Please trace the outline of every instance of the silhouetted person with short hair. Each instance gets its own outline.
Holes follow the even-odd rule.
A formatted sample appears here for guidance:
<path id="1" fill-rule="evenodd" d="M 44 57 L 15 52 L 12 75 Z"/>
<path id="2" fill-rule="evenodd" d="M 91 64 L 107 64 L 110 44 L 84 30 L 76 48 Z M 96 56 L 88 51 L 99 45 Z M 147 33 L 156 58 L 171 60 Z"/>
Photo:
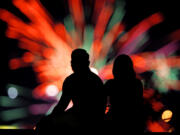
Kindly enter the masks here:
<path id="1" fill-rule="evenodd" d="M 133 63 L 131 59 L 128 55 L 122 54 L 117 57 L 114 62 L 113 69 L 113 73 L 114 79 L 110 80 L 108 80 L 105 84 L 105 90 L 110 99 L 110 103 L 111 105 L 109 113 L 107 115 L 108 119 L 110 119 L 108 126 L 113 131 L 121 132 L 125 134 L 135 134 L 137 133 L 138 135 L 143 133 L 143 120 L 142 115 L 143 95 L 143 88 L 142 84 L 140 80 L 136 78 L 136 76 L 135 72 L 133 68 Z"/>
<path id="2" fill-rule="evenodd" d="M 68 129 L 65 131 L 69 131 L 74 133 L 76 132 L 80 133 L 80 131 L 86 130 L 86 132 L 90 132 L 91 131 L 95 133 L 97 128 L 101 127 L 100 124 L 102 123 L 104 116 L 105 106 L 105 102 L 103 90 L 103 84 L 100 78 L 90 70 L 89 65 L 90 64 L 89 60 L 89 56 L 87 52 L 85 50 L 81 49 L 77 49 L 72 52 L 71 59 L 71 64 L 73 72 L 71 75 L 66 78 L 63 84 L 62 91 L 62 96 L 59 102 L 52 112 L 51 117 L 53 120 L 53 128 L 58 129 L 61 131 L 64 129 Z M 73 105 L 73 107 L 66 111 L 65 110 L 72 99 Z"/>

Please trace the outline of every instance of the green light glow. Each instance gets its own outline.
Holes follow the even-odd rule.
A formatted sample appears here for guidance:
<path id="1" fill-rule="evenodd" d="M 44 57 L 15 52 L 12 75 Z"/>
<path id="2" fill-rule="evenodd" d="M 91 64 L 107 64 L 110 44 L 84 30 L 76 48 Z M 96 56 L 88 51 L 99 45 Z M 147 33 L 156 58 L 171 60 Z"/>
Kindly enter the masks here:
<path id="1" fill-rule="evenodd" d="M 178 80 L 178 76 L 179 70 L 175 68 L 171 68 L 170 71 L 169 79 L 170 78 L 172 80 Z"/>
<path id="2" fill-rule="evenodd" d="M 84 41 L 82 48 L 84 49 L 89 53 L 90 53 L 90 49 L 93 41 L 93 35 L 94 31 L 93 27 L 89 25 L 90 26 L 86 26 L 85 28 L 85 32 Z"/>
<path id="3" fill-rule="evenodd" d="M 106 58 L 98 60 L 97 60 L 95 64 L 95 68 L 100 69 L 105 65 L 106 65 Z"/>
<path id="4" fill-rule="evenodd" d="M 125 7 L 125 2 L 122 0 L 120 1 L 116 1 L 116 4 L 114 4 L 118 7 L 115 7 L 115 10 L 107 27 L 108 32 L 116 23 L 121 22 L 121 21 L 123 18 L 125 14 L 124 5 Z"/>
<path id="5" fill-rule="evenodd" d="M 159 92 L 163 93 L 168 91 L 170 85 L 172 88 L 176 88 L 175 85 L 176 87 L 176 82 L 178 79 L 178 69 L 173 68 L 169 69 L 168 75 L 167 73 L 166 76 L 163 77 L 162 75 L 160 78 L 160 75 L 159 77 L 155 71 L 152 77 L 152 78 L 154 81 L 155 85 L 159 91 Z"/>
<path id="6" fill-rule="evenodd" d="M 17 109 L 11 109 L 3 111 L 0 112 L 0 119 L 4 121 L 11 121 L 12 120 L 24 118 L 29 116 L 28 111 L 28 109 L 26 108 L 19 108 Z"/>
<path id="7" fill-rule="evenodd" d="M 166 81 L 165 83 L 166 80 L 163 78 L 158 77 L 156 73 L 154 73 L 152 77 L 155 85 L 157 89 L 160 93 L 164 93 L 168 91 L 168 89 L 166 85 Z"/>
<path id="8" fill-rule="evenodd" d="M 28 102 L 21 99 L 11 99 L 8 97 L 4 96 L 0 96 L 0 106 L 3 107 L 18 107 L 28 105 Z"/>
<path id="9" fill-rule="evenodd" d="M 54 104 L 50 107 L 50 108 L 46 113 L 45 115 L 48 116 L 46 115 L 50 115 L 57 104 L 58 102 Z M 60 91 L 56 97 L 57 101 L 59 101 L 62 95 L 62 91 Z"/>
<path id="10" fill-rule="evenodd" d="M 75 30 L 75 27 L 71 16 L 70 15 L 66 17 L 65 16 L 64 23 L 65 27 L 67 30 L 67 31 L 71 33 L 71 32 Z"/>

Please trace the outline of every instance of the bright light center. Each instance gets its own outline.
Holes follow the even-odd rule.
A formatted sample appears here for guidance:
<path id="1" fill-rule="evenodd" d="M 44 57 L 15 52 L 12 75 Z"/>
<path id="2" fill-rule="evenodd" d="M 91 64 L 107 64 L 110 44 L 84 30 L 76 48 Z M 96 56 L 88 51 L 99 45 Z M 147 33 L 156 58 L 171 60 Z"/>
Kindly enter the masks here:
<path id="1" fill-rule="evenodd" d="M 46 92 L 47 96 L 48 96 L 52 97 L 57 96 L 57 95 L 59 91 L 57 87 L 58 86 L 53 85 L 49 85 L 48 87 L 47 85 Z"/>
<path id="2" fill-rule="evenodd" d="M 15 87 L 11 87 L 9 88 L 8 89 L 8 94 L 9 98 L 14 99 L 18 96 L 18 92 L 16 88 Z"/>
<path id="3" fill-rule="evenodd" d="M 162 114 L 162 120 L 166 121 L 164 122 L 169 122 L 171 119 L 173 114 L 171 110 L 165 110 Z"/>
<path id="4" fill-rule="evenodd" d="M 91 67 L 90 70 L 97 75 L 99 75 L 99 74 L 97 69 L 93 67 Z"/>

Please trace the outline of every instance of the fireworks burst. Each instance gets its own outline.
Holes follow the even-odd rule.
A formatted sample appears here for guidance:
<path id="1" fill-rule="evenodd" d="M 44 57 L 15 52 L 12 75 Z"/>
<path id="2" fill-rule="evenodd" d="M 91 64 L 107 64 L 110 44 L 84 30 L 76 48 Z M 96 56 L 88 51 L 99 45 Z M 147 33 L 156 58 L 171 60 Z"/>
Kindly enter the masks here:
<path id="1" fill-rule="evenodd" d="M 40 84 L 33 91 L 33 96 L 36 98 L 47 100 L 51 97 L 55 97 L 60 90 L 61 92 L 62 83 L 67 76 L 72 73 L 70 62 L 70 56 L 73 49 L 78 48 L 85 48 L 90 54 L 91 67 L 98 70 L 98 74 L 102 80 L 112 79 L 112 63 L 115 57 L 120 54 L 123 53 L 130 55 L 134 63 L 134 67 L 139 76 L 143 73 L 149 71 L 153 72 L 152 80 L 155 84 L 155 89 L 161 92 L 166 92 L 170 89 L 180 90 L 180 84 L 177 76 L 180 65 L 180 57 L 173 54 L 179 49 L 178 44 L 179 37 L 177 36 L 179 32 L 178 30 L 172 33 L 167 36 L 168 43 L 161 48 L 153 52 L 142 52 L 142 47 L 145 47 L 147 42 L 149 41 L 148 32 L 152 27 L 162 23 L 164 20 L 163 14 L 159 12 L 150 15 L 128 31 L 125 30 L 126 24 L 124 24 L 122 20 L 125 13 L 124 7 L 125 1 L 105 0 L 100 1 L 96 0 L 94 4 L 94 9 L 92 17 L 92 20 L 95 25 L 91 24 L 86 25 L 85 14 L 81 0 L 68 0 L 70 15 L 64 18 L 64 23 L 61 22 L 55 23 L 52 18 L 39 0 L 13 0 L 13 5 L 19 9 L 29 20 L 29 22 L 25 22 L 10 12 L 4 9 L 0 9 L 0 19 L 4 21 L 8 24 L 6 35 L 9 38 L 17 39 L 19 42 L 18 46 L 23 49 L 27 50 L 21 58 L 14 58 L 9 61 L 9 68 L 13 70 L 28 66 L 32 66 Z M 148 100 L 152 107 L 154 111 L 159 111 L 163 108 L 163 104 L 155 100 L 149 100 L 154 95 L 149 90 L 144 93 L 144 98 Z M 150 131 L 153 131 L 153 124 L 161 130 L 165 131 L 168 129 L 163 124 L 155 123 L 148 121 Z"/>

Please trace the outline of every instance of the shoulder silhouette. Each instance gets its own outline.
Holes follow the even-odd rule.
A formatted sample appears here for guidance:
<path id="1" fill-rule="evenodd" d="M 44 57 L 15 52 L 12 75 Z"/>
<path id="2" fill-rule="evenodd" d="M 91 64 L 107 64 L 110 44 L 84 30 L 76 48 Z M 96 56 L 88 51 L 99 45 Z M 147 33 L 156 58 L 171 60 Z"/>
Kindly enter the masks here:
<path id="1" fill-rule="evenodd" d="M 111 119 L 111 125 L 108 125 L 114 128 L 118 126 L 117 130 L 121 132 L 125 131 L 126 132 L 132 133 L 143 132 L 142 117 L 143 92 L 143 88 L 142 84 L 140 80 L 136 78 L 136 74 L 133 68 L 133 63 L 131 59 L 128 55 L 122 54 L 117 57 L 114 62 L 113 69 L 113 73 L 114 79 L 108 80 L 105 84 L 104 88 L 105 86 L 106 95 L 109 96 L 111 106 L 108 114 L 108 118 L 106 119 Z M 119 126 L 115 123 L 120 123 Z"/>
<path id="2" fill-rule="evenodd" d="M 105 103 L 103 91 L 103 84 L 100 78 L 90 70 L 89 65 L 90 64 L 89 60 L 89 56 L 87 52 L 85 50 L 81 49 L 77 49 L 72 52 L 71 59 L 71 64 L 73 72 L 71 75 L 66 78 L 63 84 L 62 92 L 62 96 L 59 102 L 53 111 L 51 117 L 56 118 L 54 123 L 56 123 L 57 124 L 53 127 L 57 126 L 57 128 L 60 126 L 64 128 L 68 128 L 68 130 L 77 131 L 84 129 L 91 130 L 89 129 L 94 130 L 99 126 L 98 123 L 103 120 L 104 117 Z M 74 102 L 73 103 L 73 107 L 66 111 L 65 110 L 67 107 L 70 101 Z"/>

